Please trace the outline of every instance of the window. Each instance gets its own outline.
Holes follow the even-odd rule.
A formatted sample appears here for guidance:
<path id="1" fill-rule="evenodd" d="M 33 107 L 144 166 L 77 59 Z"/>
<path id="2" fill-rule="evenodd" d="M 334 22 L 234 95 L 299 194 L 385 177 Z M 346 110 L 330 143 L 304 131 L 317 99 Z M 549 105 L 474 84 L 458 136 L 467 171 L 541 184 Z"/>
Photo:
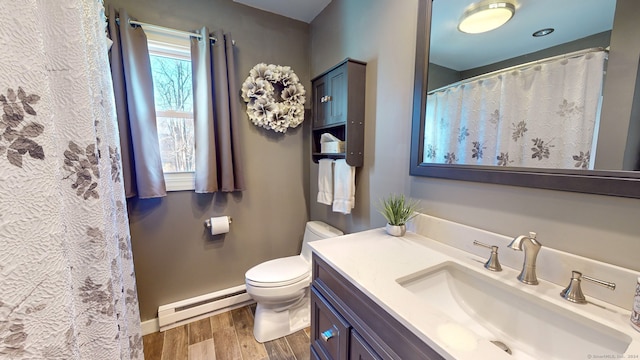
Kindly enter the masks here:
<path id="1" fill-rule="evenodd" d="M 194 189 L 194 174 L 195 168 L 192 75 L 189 40 L 182 38 L 176 38 L 146 30 L 148 38 L 148 44 L 153 81 L 158 133 L 162 164 L 167 191 L 190 190 Z"/>

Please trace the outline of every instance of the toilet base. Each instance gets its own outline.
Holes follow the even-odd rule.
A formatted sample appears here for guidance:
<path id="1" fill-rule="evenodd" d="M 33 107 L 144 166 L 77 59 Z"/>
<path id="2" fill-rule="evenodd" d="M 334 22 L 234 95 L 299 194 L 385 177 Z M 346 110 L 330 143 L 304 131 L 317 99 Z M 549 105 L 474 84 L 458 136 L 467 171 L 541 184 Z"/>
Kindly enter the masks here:
<path id="1" fill-rule="evenodd" d="M 258 303 L 256 309 L 254 321 L 254 336 L 257 341 L 262 343 L 280 338 L 298 331 L 310 326 L 310 299 L 308 291 L 299 302 L 284 310 L 278 309 L 275 307 Z"/>

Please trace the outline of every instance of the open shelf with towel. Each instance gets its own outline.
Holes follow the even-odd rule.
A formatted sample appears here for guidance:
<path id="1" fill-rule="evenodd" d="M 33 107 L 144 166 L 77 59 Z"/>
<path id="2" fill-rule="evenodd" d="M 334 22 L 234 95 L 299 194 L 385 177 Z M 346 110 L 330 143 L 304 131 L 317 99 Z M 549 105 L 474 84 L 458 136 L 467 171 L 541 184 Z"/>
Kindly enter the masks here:
<path id="1" fill-rule="evenodd" d="M 316 77 L 312 80 L 313 102 L 312 147 L 312 160 L 317 163 L 322 158 L 345 159 L 349 165 L 359 167 L 363 165 L 364 142 L 364 114 L 365 92 L 365 79 L 366 63 L 348 58 Z M 321 152 L 321 137 L 325 132 L 344 142 L 344 152 Z"/>

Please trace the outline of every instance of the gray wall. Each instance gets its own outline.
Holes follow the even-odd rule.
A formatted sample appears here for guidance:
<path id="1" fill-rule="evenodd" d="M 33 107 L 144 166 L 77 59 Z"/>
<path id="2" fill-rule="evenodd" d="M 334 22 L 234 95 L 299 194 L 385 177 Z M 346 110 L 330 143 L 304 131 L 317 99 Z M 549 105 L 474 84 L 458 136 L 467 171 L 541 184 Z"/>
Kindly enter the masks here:
<path id="1" fill-rule="evenodd" d="M 130 200 L 129 205 L 131 229 L 142 321 L 156 317 L 157 306 L 243 283 L 246 269 L 264 260 L 297 253 L 306 218 L 323 220 L 349 232 L 385 225 L 384 220 L 375 209 L 376 200 L 392 192 L 403 193 L 420 199 L 424 212 L 504 234 L 517 235 L 531 230 L 538 231 L 544 245 L 639 270 L 640 238 L 640 200 L 618 198 L 414 177 L 408 177 L 417 0 L 335 0 L 309 25 L 240 5 L 228 0 L 106 0 L 106 4 L 124 7 L 139 20 L 184 30 L 195 29 L 205 25 L 231 32 L 237 42 L 238 80 L 243 81 L 252 65 L 263 62 L 292 66 L 310 95 L 310 79 L 347 57 L 367 61 L 365 165 L 357 170 L 356 207 L 351 215 L 339 215 L 315 201 L 317 190 L 317 165 L 310 162 L 309 121 L 301 128 L 279 135 L 256 128 L 245 117 L 241 129 L 243 159 L 247 168 L 247 191 L 237 194 L 197 195 L 191 192 L 175 192 L 160 200 Z M 202 224 L 207 217 L 225 214 L 234 218 L 230 234 L 218 237 L 208 236 Z"/>
<path id="2" fill-rule="evenodd" d="M 464 79 L 494 71 L 554 56 L 560 55 L 585 49 L 598 47 L 605 48 L 610 45 L 611 31 L 606 31 L 601 33 L 596 34 L 545 49 L 491 64 L 470 69 L 465 70 L 461 72 L 462 79 Z"/>
<path id="3" fill-rule="evenodd" d="M 619 121 L 602 123 L 598 135 L 598 144 L 604 143 L 609 145 L 605 148 L 599 148 L 595 160 L 595 168 L 600 169 L 633 169 L 638 156 L 627 153 L 625 158 L 625 150 L 638 150 L 638 134 L 627 137 L 629 131 L 638 130 L 640 97 L 637 93 L 633 96 L 634 92 L 639 91 L 634 80 L 639 74 L 638 61 L 640 54 L 640 37 L 638 37 L 638 18 L 640 18 L 640 3 L 633 0 L 617 0 L 611 44 L 610 58 L 603 91 L 605 96 L 602 106 L 602 120 L 619 119 Z M 630 96 L 622 96 L 614 97 L 606 95 L 614 91 Z M 615 58 L 616 66 L 611 66 Z"/>
<path id="4" fill-rule="evenodd" d="M 461 73 L 457 71 L 434 63 L 429 63 L 429 75 L 427 81 L 427 92 L 431 91 L 447 85 L 455 83 L 463 79 Z"/>
<path id="5" fill-rule="evenodd" d="M 312 201 L 310 208 L 311 218 L 326 221 L 350 232 L 384 225 L 384 220 L 369 203 L 390 193 L 404 193 L 420 200 L 423 212 L 502 234 L 515 236 L 530 231 L 538 232 L 540 241 L 546 246 L 607 262 L 640 271 L 640 200 L 448 180 L 408 176 L 409 162 L 417 0 L 396 1 L 390 0 L 335 0 L 311 23 L 311 75 L 315 76 L 347 56 L 368 62 L 366 96 L 365 164 L 357 174 L 356 210 L 353 215 L 347 216 L 332 213 L 324 206 Z M 310 199 L 314 200 L 317 192 L 317 165 L 312 163 L 310 167 Z M 633 1 L 623 0 L 630 6 Z"/>
<path id="6" fill-rule="evenodd" d="M 465 79 L 522 64 L 555 56 L 585 49 L 598 47 L 605 48 L 610 44 L 611 31 L 606 31 L 570 42 L 555 46 L 542 50 L 487 65 L 461 71 L 457 71 L 434 63 L 429 63 L 429 68 L 427 92 Z"/>
<path id="7" fill-rule="evenodd" d="M 636 80 L 636 90 L 633 101 L 631 116 L 632 121 L 630 121 L 623 163 L 623 168 L 626 170 L 640 171 L 640 75 Z M 638 65 L 640 68 L 640 63 Z"/>
<path id="8" fill-rule="evenodd" d="M 265 260 L 298 253 L 305 223 L 308 218 L 307 208 L 308 180 L 307 162 L 310 155 L 307 147 L 308 121 L 282 135 L 255 127 L 244 115 L 240 130 L 242 142 L 241 149 L 247 177 L 247 190 L 237 194 L 199 195 L 190 191 L 169 193 L 163 200 L 129 200 L 129 212 L 135 265 L 142 321 L 157 317 L 157 306 L 244 283 L 244 273 L 250 267 Z M 188 31 L 206 25 L 213 29 L 221 28 L 232 34 L 237 43 L 238 81 L 243 82 L 252 66 L 260 62 L 291 66 L 309 92 L 309 25 L 238 4 L 228 0 L 107 0 L 106 4 L 127 8 L 130 15 L 141 21 Z M 230 232 L 223 236 L 213 237 L 206 232 L 203 223 L 207 217 L 230 214 L 233 218 Z"/>
<path id="9" fill-rule="evenodd" d="M 329 206 L 318 204 L 315 200 L 317 192 L 317 164 L 310 163 L 310 213 L 312 219 L 323 220 L 346 231 L 352 232 L 384 225 L 383 219 L 374 208 L 379 199 L 391 192 L 407 193 L 409 184 L 408 167 L 413 75 L 417 1 L 373 0 L 333 0 L 311 24 L 311 71 L 312 77 L 323 72 L 346 57 L 367 61 L 365 105 L 365 146 L 364 165 L 356 171 L 356 206 L 351 215 L 343 215 L 332 212 Z"/>

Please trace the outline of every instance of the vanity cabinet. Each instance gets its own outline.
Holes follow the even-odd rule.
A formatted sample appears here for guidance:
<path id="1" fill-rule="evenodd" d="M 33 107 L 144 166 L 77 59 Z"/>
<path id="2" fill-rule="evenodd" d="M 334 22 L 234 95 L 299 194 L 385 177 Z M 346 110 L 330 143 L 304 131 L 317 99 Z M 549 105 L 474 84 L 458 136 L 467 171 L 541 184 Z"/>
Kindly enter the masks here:
<path id="1" fill-rule="evenodd" d="M 361 336 L 353 329 L 351 329 L 350 334 L 351 334 L 350 338 L 351 340 L 350 342 L 349 359 L 370 360 L 380 360 L 381 358 L 377 354 Z"/>
<path id="2" fill-rule="evenodd" d="M 360 359 L 414 359 L 439 360 L 443 358 L 356 287 L 314 253 L 313 258 L 313 280 L 311 288 L 311 350 L 312 358 L 324 360 Z"/>
<path id="3" fill-rule="evenodd" d="M 315 323 L 312 327 L 312 345 L 315 349 L 322 359 L 346 359 L 348 350 L 349 332 L 350 326 L 342 316 L 338 314 L 332 306 L 314 289 L 312 289 L 311 298 L 312 318 L 315 319 Z"/>
<path id="4" fill-rule="evenodd" d="M 348 164 L 352 166 L 362 166 L 364 146 L 364 125 L 365 77 L 366 63 L 347 58 L 343 61 L 320 75 L 312 79 L 313 118 L 312 131 L 312 154 L 314 163 L 323 158 L 346 159 Z M 323 133 L 329 133 L 345 142 L 345 151 L 338 153 L 321 153 L 320 138 Z"/>

